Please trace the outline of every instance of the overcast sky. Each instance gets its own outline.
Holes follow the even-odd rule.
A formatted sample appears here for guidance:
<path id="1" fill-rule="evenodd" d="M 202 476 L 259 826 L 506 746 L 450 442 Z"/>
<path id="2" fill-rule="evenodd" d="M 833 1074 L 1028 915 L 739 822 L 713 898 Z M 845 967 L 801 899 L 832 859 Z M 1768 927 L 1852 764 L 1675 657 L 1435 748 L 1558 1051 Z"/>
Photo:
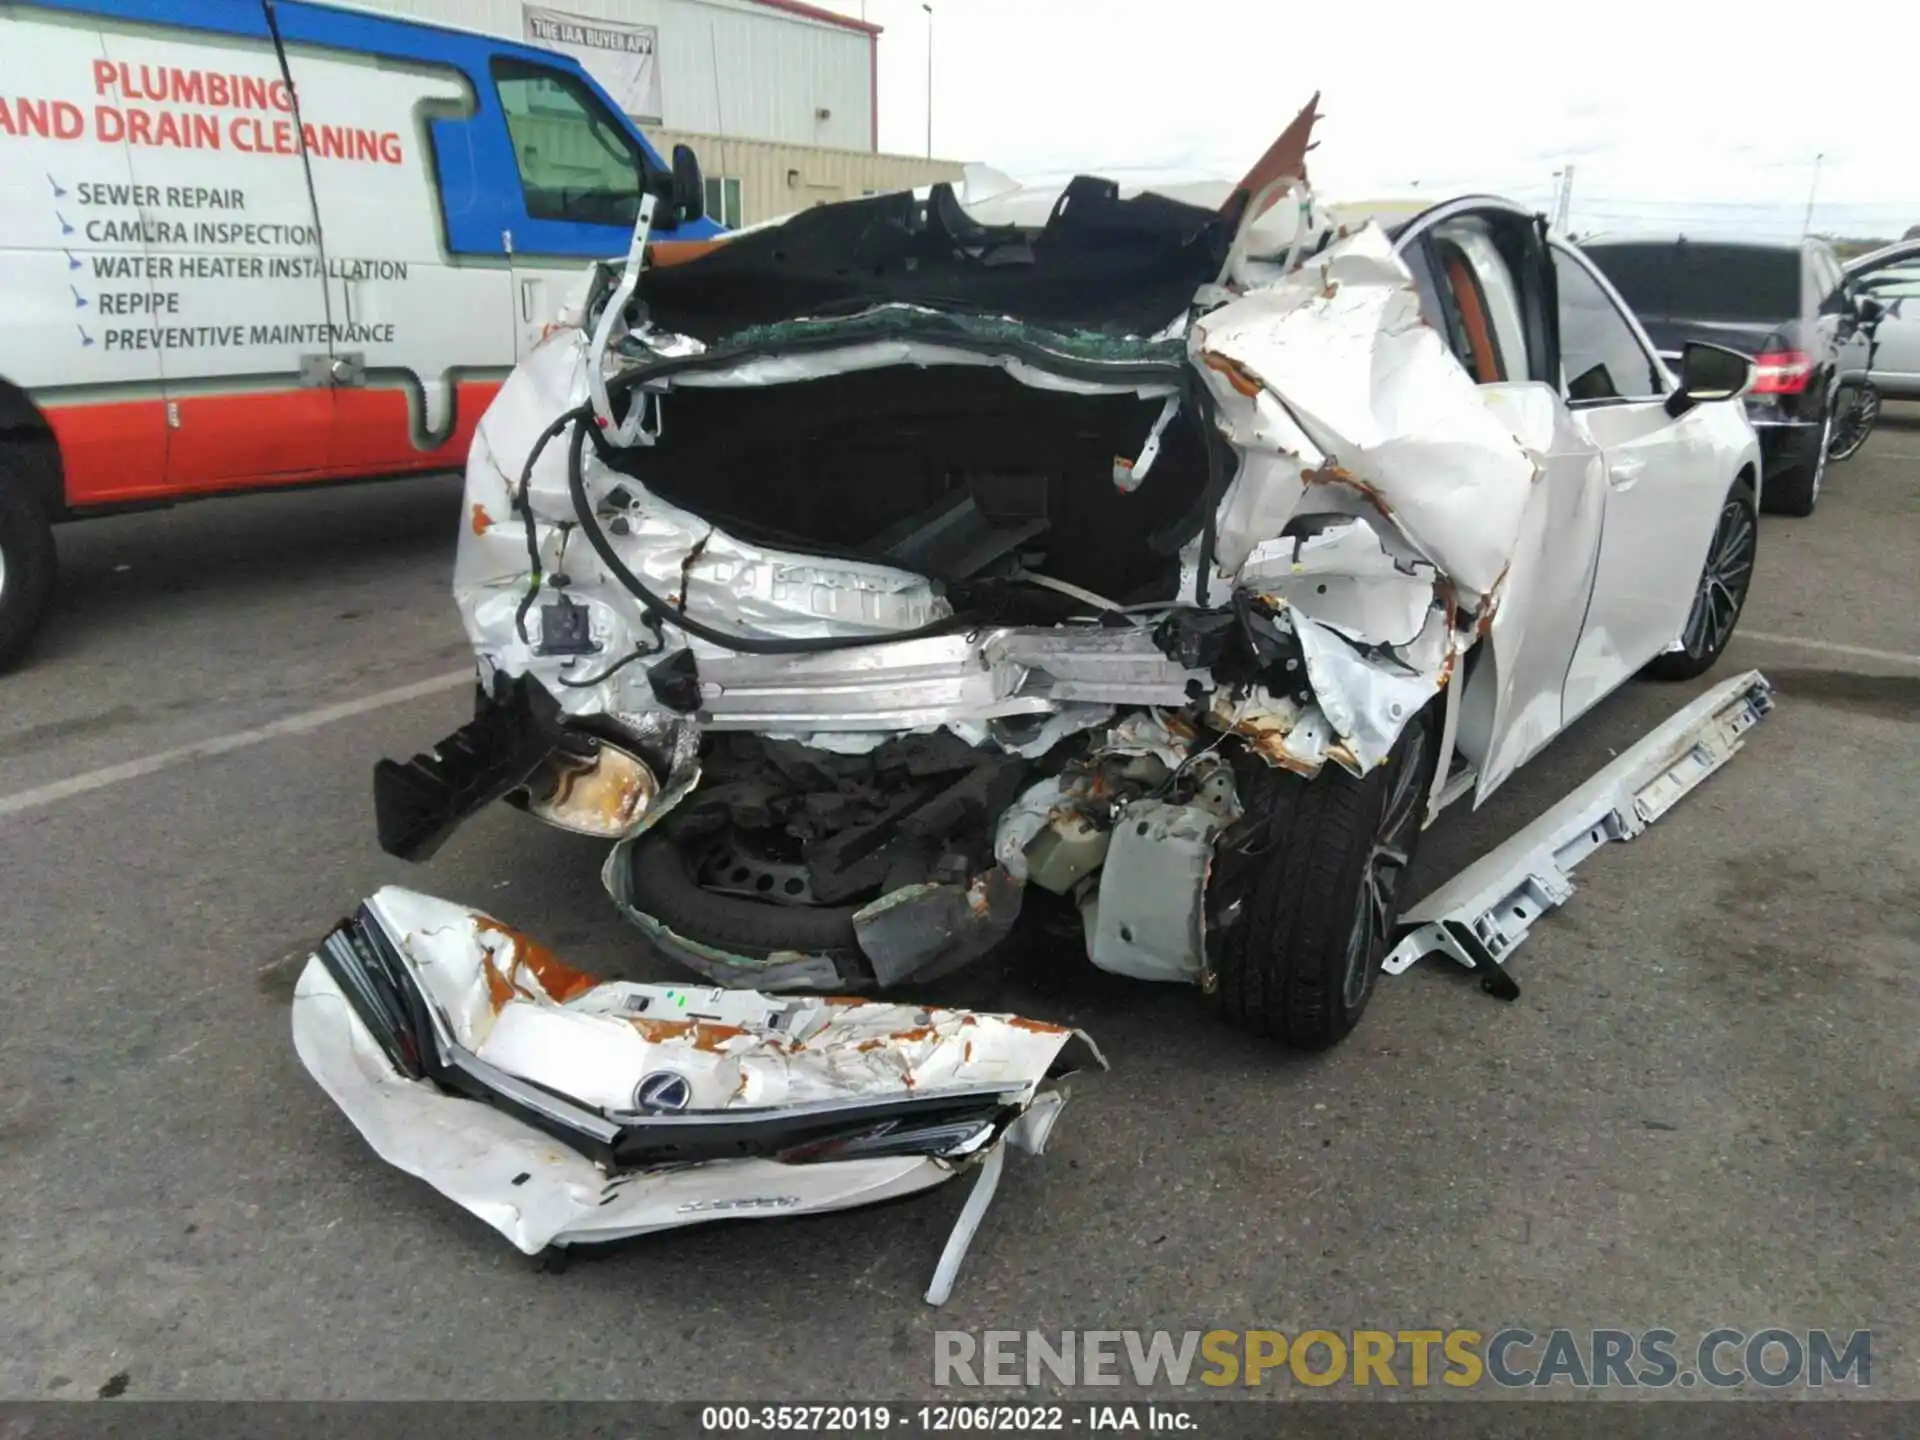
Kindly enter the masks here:
<path id="1" fill-rule="evenodd" d="M 1341 6 L 1264 0 L 933 0 L 933 147 L 937 157 L 983 161 L 1026 178 L 1085 169 L 1195 167 L 1235 179 L 1317 88 L 1323 114 L 1310 167 L 1316 189 L 1334 200 L 1486 190 L 1546 206 L 1562 164 L 1574 165 L 1573 230 L 1654 225 L 1780 235 L 1799 233 L 1818 154 L 1822 154 L 1813 228 L 1846 235 L 1895 236 L 1920 221 L 1920 0 L 1851 0 L 1843 5 L 1626 0 L 1575 7 L 1562 0 L 1477 0 L 1450 6 L 1383 0 Z M 928 20 L 919 0 L 826 0 L 834 9 L 879 23 L 880 146 L 890 152 L 925 153 Z"/>

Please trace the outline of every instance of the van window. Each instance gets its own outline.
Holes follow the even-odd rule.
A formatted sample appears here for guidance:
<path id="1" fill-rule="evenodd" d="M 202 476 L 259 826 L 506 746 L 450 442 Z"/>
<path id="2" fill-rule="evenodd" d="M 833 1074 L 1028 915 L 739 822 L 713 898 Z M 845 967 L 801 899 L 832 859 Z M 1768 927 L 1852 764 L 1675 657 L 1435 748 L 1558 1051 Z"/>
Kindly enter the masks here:
<path id="1" fill-rule="evenodd" d="M 646 173 L 646 159 L 605 105 L 574 76 L 522 62 L 497 57 L 492 64 L 493 79 L 506 120 L 529 217 L 536 219 L 631 226 L 635 221 Z"/>
<path id="2" fill-rule="evenodd" d="M 1798 247 L 1683 242 L 1588 244 L 1581 247 L 1638 315 L 1708 320 L 1780 322 L 1801 315 L 1800 253 Z"/>
<path id="3" fill-rule="evenodd" d="M 742 223 L 742 181 L 736 177 L 709 175 L 704 178 L 705 210 L 708 217 L 731 229 L 739 229 Z"/>

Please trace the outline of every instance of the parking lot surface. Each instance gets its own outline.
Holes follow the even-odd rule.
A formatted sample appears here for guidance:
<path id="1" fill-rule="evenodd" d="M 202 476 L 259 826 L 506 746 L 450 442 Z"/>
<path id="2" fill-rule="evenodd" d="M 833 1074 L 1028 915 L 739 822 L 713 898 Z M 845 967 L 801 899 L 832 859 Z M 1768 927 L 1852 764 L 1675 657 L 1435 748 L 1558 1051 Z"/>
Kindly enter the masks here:
<path id="1" fill-rule="evenodd" d="M 1512 964 L 1523 995 L 1502 1005 L 1435 960 L 1383 984 L 1360 1030 L 1335 1053 L 1302 1059 L 1226 1030 L 1192 993 L 1102 976 L 1070 952 L 1030 948 L 928 994 L 1085 1027 L 1114 1067 L 1080 1082 L 1045 1158 L 1016 1156 L 944 1311 L 920 1299 L 965 1187 L 854 1215 L 718 1225 L 645 1239 L 542 1275 L 479 1221 L 378 1160 L 300 1068 L 288 1036 L 289 995 L 311 944 L 364 893 L 394 882 L 486 907 L 602 975 L 663 977 L 599 889 L 601 849 L 495 806 L 421 868 L 383 856 L 373 838 L 370 767 L 430 744 L 466 718 L 467 651 L 447 589 L 460 499 L 455 477 L 226 502 L 67 528 L 58 610 L 33 660 L 0 682 L 0 944 L 11 986 L 0 1036 L 0 1202 L 13 1238 L 0 1254 L 0 1392 L 13 1397 L 589 1397 L 841 1399 L 929 1395 L 935 1329 L 1383 1328 L 1872 1328 L 1875 1392 L 1920 1398 L 1920 1294 L 1912 1282 L 1920 1168 L 1920 603 L 1920 410 L 1895 411 L 1861 457 L 1834 469 L 1814 518 L 1767 518 L 1743 632 L 1715 672 L 1688 687 L 1634 683 L 1580 723 L 1479 812 L 1450 811 L 1425 838 L 1416 893 L 1508 835 L 1702 688 L 1752 665 L 1775 682 L 1779 705 L 1736 760 L 1641 839 L 1594 855 L 1573 902 L 1541 923 Z"/>

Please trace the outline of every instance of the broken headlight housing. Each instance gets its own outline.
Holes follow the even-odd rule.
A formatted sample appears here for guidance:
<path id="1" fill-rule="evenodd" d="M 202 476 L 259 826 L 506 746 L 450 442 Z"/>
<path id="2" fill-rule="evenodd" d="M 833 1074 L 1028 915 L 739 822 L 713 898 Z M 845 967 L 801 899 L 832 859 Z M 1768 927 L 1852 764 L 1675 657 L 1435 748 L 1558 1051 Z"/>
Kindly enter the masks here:
<path id="1" fill-rule="evenodd" d="M 615 840 L 630 834 L 643 819 L 659 794 L 659 783 L 652 769 L 640 758 L 597 737 L 575 737 L 551 751 L 527 779 L 525 807 L 533 815 L 559 828 L 586 835 Z"/>

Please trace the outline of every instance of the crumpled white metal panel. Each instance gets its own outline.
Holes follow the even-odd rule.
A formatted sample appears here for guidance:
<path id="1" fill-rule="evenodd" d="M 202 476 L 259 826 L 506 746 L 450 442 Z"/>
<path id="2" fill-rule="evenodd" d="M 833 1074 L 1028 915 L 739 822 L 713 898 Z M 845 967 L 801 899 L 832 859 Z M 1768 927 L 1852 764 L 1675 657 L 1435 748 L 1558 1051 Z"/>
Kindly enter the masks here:
<path id="1" fill-rule="evenodd" d="M 569 968 L 522 935 L 479 911 L 390 886 L 368 901 L 456 1044 L 505 1073 L 597 1111 L 632 1113 L 642 1081 L 669 1073 L 689 1085 L 686 1113 L 758 1110 L 821 1103 L 925 1098 L 944 1090 L 1002 1089 L 1031 1107 L 1054 1061 L 1079 1032 L 1015 1017 L 865 1001 L 777 997 L 752 992 L 597 980 Z M 956 1174 L 956 1161 L 922 1157 L 869 1157 L 793 1165 L 762 1159 L 717 1160 L 655 1170 L 612 1173 L 514 1116 L 397 1072 L 317 955 L 296 985 L 292 1024 L 296 1048 L 310 1072 L 383 1159 L 433 1185 L 532 1255 L 548 1245 L 605 1240 L 714 1219 L 808 1213 L 871 1203 L 940 1183 Z M 1011 1128 L 993 1142 L 1038 1144 L 1053 1121 L 1051 1112 L 1029 1132 Z"/>
<path id="2" fill-rule="evenodd" d="M 1275 420 L 1254 444 L 1298 462 L 1300 488 L 1331 484 L 1357 491 L 1409 538 L 1453 581 L 1470 609 L 1492 591 L 1511 554 L 1536 465 L 1509 427 L 1488 409 L 1475 385 L 1422 315 L 1412 278 L 1378 225 L 1368 225 L 1279 281 L 1201 316 L 1190 333 L 1189 352 L 1239 436 L 1243 418 L 1276 396 L 1306 444 L 1304 448 Z M 1218 556 L 1223 569 L 1234 571 L 1276 530 L 1235 522 L 1239 515 L 1273 512 L 1229 491 L 1224 504 Z M 1287 490 L 1278 466 L 1245 471 L 1234 488 Z M 1258 384 L 1260 393 L 1248 397 L 1234 381 Z"/>

